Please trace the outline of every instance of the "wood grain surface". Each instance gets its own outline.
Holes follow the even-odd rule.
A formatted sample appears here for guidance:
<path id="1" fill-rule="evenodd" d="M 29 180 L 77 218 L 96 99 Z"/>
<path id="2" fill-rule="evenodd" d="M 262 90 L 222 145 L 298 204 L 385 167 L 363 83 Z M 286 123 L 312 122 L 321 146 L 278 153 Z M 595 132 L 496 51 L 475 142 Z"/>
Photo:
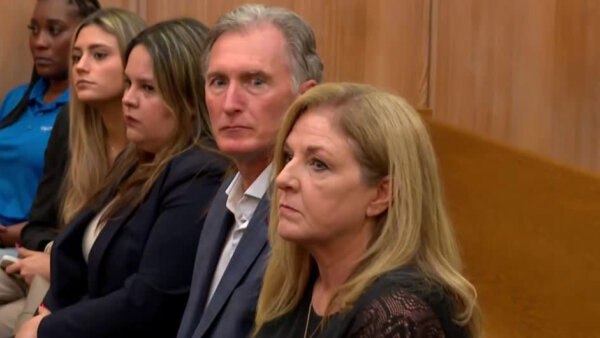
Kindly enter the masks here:
<path id="1" fill-rule="evenodd" d="M 487 139 L 431 119 L 427 119 L 438 158 L 447 204 L 460 242 L 468 276 L 476 286 L 484 314 L 485 337 L 492 338 L 516 337 L 598 337 L 600 323 L 597 319 L 600 315 L 600 270 L 598 236 L 600 225 L 600 176 L 557 163 Z"/>

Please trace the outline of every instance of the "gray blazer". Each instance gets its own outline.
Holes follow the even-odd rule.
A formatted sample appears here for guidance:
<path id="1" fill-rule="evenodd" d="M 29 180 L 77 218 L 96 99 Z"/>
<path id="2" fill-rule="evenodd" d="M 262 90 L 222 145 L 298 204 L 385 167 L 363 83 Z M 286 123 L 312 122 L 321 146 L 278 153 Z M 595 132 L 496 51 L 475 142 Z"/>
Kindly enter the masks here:
<path id="1" fill-rule="evenodd" d="M 228 266 L 207 307 L 206 303 L 213 276 L 228 234 L 234 222 L 233 214 L 226 208 L 227 195 L 225 191 L 233 179 L 228 179 L 220 188 L 209 211 L 201 233 L 196 256 L 190 294 L 177 337 L 182 338 L 218 337 L 223 338 L 248 337 L 253 327 L 256 308 L 265 268 L 270 250 L 267 239 L 269 207 L 268 192 L 263 196 Z"/>

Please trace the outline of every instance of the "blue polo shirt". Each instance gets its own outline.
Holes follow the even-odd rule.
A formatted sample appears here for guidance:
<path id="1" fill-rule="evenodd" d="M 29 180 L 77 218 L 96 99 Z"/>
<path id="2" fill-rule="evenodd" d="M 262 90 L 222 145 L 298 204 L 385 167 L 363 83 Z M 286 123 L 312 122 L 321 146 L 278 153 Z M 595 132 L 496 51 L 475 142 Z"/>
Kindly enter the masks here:
<path id="1" fill-rule="evenodd" d="M 32 89 L 26 110 L 19 120 L 10 126 L 0 130 L 0 224 L 7 226 L 28 220 L 29 212 L 36 193 L 38 184 L 43 172 L 44 154 L 53 125 L 58 112 L 64 104 L 68 102 L 69 96 L 68 89 L 52 102 L 48 104 L 43 103 L 43 97 L 49 85 L 48 80 L 40 79 Z M 27 84 L 11 90 L 6 96 L 0 108 L 0 120 L 9 114 L 26 92 Z"/>

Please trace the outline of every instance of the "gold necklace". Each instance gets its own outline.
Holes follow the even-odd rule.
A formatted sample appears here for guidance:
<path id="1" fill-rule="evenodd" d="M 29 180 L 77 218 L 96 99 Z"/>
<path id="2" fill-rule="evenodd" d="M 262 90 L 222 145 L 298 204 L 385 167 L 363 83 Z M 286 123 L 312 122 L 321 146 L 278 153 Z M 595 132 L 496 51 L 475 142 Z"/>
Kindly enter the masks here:
<path id="1" fill-rule="evenodd" d="M 318 328 L 318 326 L 313 330 L 311 334 L 307 337 L 310 320 L 310 316 L 313 303 L 312 301 L 312 297 L 311 296 L 311 301 L 308 308 L 306 321 L 304 333 L 303 338 L 312 338 L 315 333 L 317 332 Z"/>

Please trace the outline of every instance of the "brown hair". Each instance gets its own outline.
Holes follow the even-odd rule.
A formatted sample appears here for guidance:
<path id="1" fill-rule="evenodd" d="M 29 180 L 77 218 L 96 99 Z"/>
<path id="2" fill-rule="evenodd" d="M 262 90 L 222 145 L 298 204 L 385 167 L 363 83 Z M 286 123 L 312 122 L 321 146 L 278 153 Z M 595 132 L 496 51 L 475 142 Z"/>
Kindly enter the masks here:
<path id="1" fill-rule="evenodd" d="M 193 147 L 201 147 L 212 151 L 213 149 L 205 146 L 214 142 L 210 127 L 206 105 L 204 99 L 204 81 L 198 56 L 203 52 L 208 28 L 196 20 L 187 18 L 161 22 L 145 29 L 128 44 L 125 55 L 128 59 L 132 50 L 139 45 L 144 46 L 151 56 L 154 76 L 160 96 L 176 122 L 175 129 L 167 143 L 158 153 L 152 154 L 130 147 L 126 149 L 119 160 L 119 166 L 124 167 L 129 166 L 134 168 L 131 174 L 119 185 L 116 200 L 110 205 L 102 220 L 112 218 L 119 210 L 136 208 L 144 199 L 168 162 L 183 151 Z M 107 183 L 102 190 L 111 188 Z"/>

